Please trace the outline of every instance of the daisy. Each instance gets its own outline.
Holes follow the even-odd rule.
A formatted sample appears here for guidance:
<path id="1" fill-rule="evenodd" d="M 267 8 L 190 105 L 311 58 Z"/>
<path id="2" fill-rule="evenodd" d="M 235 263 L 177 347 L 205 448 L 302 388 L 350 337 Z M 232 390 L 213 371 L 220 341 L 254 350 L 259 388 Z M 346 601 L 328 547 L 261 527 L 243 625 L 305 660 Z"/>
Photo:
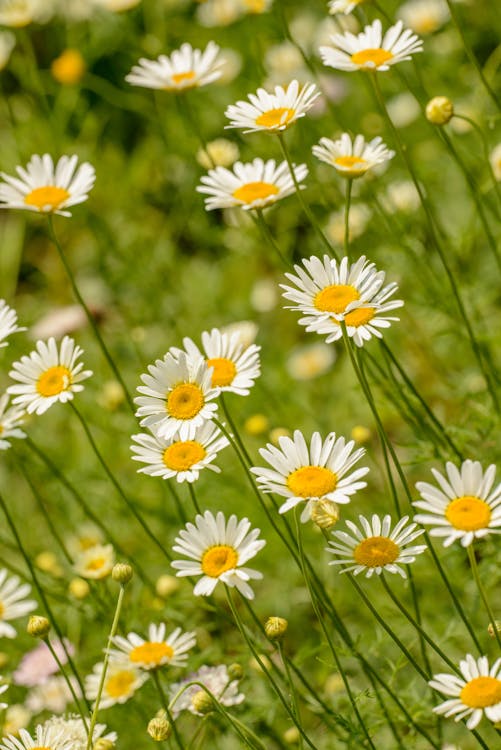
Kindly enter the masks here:
<path id="1" fill-rule="evenodd" d="M 219 474 L 220 468 L 211 464 L 217 457 L 217 453 L 229 445 L 229 441 L 213 423 L 209 422 L 199 427 L 194 429 L 187 439 L 182 441 L 177 433 L 167 439 L 143 433 L 132 436 L 132 440 L 139 444 L 130 446 L 133 453 L 132 459 L 147 464 L 137 471 L 166 479 L 174 477 L 178 483 L 197 481 L 201 470 L 206 468 Z"/>
<path id="2" fill-rule="evenodd" d="M 181 48 L 172 52 L 170 56 L 160 55 L 157 60 L 152 60 L 141 58 L 138 65 L 135 65 L 125 79 L 129 84 L 148 88 L 175 91 L 179 91 L 204 86 L 218 79 L 222 73 L 221 68 L 226 61 L 217 57 L 221 48 L 211 40 L 204 51 L 193 49 L 190 44 L 184 43 Z"/>
<path id="3" fill-rule="evenodd" d="M 26 328 L 17 326 L 17 314 L 15 310 L 9 307 L 3 299 L 0 299 L 0 348 L 9 345 L 5 340 L 11 334 L 27 330 Z"/>
<path id="4" fill-rule="evenodd" d="M 172 708 L 173 714 L 176 718 L 181 711 L 187 710 L 194 714 L 200 715 L 193 706 L 192 699 L 201 689 L 199 684 L 189 685 L 194 682 L 204 685 L 217 700 L 222 705 L 227 707 L 237 705 L 243 702 L 245 698 L 244 694 L 239 692 L 239 680 L 231 680 L 226 665 L 211 666 L 203 665 L 197 671 L 190 674 L 181 681 L 170 685 L 169 692 L 171 701 L 178 695 Z M 186 686 L 185 690 L 179 695 L 180 691 Z"/>
<path id="5" fill-rule="evenodd" d="M 196 188 L 198 192 L 208 194 L 209 198 L 205 199 L 206 210 L 239 206 L 245 210 L 254 209 L 262 209 L 295 192 L 295 186 L 287 162 L 283 161 L 278 166 L 273 158 L 265 162 L 259 158 L 255 158 L 253 162 L 245 164 L 239 161 L 233 165 L 233 172 L 220 166 L 208 171 L 208 175 L 201 178 L 202 185 Z M 294 166 L 294 174 L 298 183 L 305 179 L 309 171 L 305 164 Z"/>
<path id="6" fill-rule="evenodd" d="M 71 740 L 62 729 L 51 726 L 45 725 L 37 725 L 35 729 L 35 734 L 33 738 L 29 732 L 24 729 L 19 729 L 17 736 L 11 735 L 2 738 L 2 742 L 0 745 L 0 750 L 74 750 Z"/>
<path id="7" fill-rule="evenodd" d="M 215 388 L 245 396 L 249 394 L 249 388 L 253 386 L 255 380 L 260 374 L 260 367 L 259 354 L 261 347 L 253 344 L 245 347 L 241 344 L 239 333 L 227 334 L 215 328 L 208 332 L 203 332 L 201 336 L 202 340 L 203 353 L 189 337 L 182 339 L 187 356 L 191 359 L 205 358 L 207 366 L 212 369 L 211 386 Z M 174 356 L 178 350 L 173 350 Z"/>
<path id="8" fill-rule="evenodd" d="M 436 713 L 447 717 L 454 716 L 456 723 L 469 715 L 466 727 L 472 731 L 481 721 L 483 714 L 493 723 L 501 721 L 501 658 L 497 659 L 490 669 L 487 657 L 483 655 L 476 660 L 470 653 L 460 662 L 459 667 L 464 679 L 455 675 L 441 673 L 434 676 L 428 684 L 434 689 L 447 695 L 451 698 L 432 710 Z"/>
<path id="9" fill-rule="evenodd" d="M 366 486 L 366 482 L 358 481 L 370 471 L 367 467 L 360 468 L 345 476 L 355 464 L 366 453 L 364 448 L 353 450 L 355 444 L 353 440 L 347 443 L 344 437 L 336 438 L 336 432 L 329 433 L 323 442 L 319 432 L 313 433 L 309 447 L 301 431 L 296 430 L 291 438 L 283 435 L 279 438 L 277 447 L 270 443 L 258 452 L 272 468 L 254 467 L 250 471 L 256 475 L 258 484 L 265 493 L 275 493 L 287 499 L 278 510 L 283 514 L 297 505 L 307 502 L 300 517 L 303 523 L 309 520 L 316 500 L 329 500 L 337 504 L 346 504 L 350 502 L 350 496 Z"/>
<path id="10" fill-rule="evenodd" d="M 69 748 L 64 747 L 62 750 L 86 750 L 88 737 L 87 736 L 86 728 L 82 720 L 81 716 L 74 714 L 63 716 L 53 716 L 43 724 L 44 729 L 62 733 L 62 737 L 70 742 Z M 94 728 L 92 736 L 92 743 L 95 744 L 99 738 L 115 743 L 117 737 L 116 732 L 111 732 L 104 734 L 107 727 L 103 724 L 97 723 Z M 9 750 L 14 750 L 14 748 L 9 748 Z M 37 749 L 42 750 L 42 748 Z"/>
<path id="11" fill-rule="evenodd" d="M 0 450 L 6 450 L 11 447 L 8 438 L 22 439 L 27 435 L 18 426 L 23 423 L 25 415 L 25 411 L 22 407 L 14 406 L 7 408 L 9 400 L 9 394 L 3 394 L 0 398 Z"/>
<path id="12" fill-rule="evenodd" d="M 89 163 L 85 162 L 76 169 L 78 158 L 75 154 L 71 157 L 62 156 L 55 166 L 49 153 L 42 156 L 34 155 L 25 169 L 20 166 L 16 167 L 19 177 L 13 177 L 1 172 L 4 182 L 0 183 L 0 208 L 16 208 L 45 213 L 54 213 L 64 216 L 71 216 L 70 211 L 62 210 L 86 201 L 95 181 L 95 170 Z"/>
<path id="13" fill-rule="evenodd" d="M 339 139 L 335 141 L 325 138 L 320 139 L 319 145 L 313 146 L 312 152 L 318 159 L 332 166 L 342 175 L 350 179 L 362 176 L 372 168 L 393 158 L 396 153 L 388 149 L 379 136 L 366 143 L 363 135 L 357 135 L 353 141 L 348 133 L 343 133 Z"/>
<path id="14" fill-rule="evenodd" d="M 383 37 L 381 21 L 377 19 L 370 25 L 365 27 L 364 31 L 356 36 L 349 32 L 331 35 L 332 46 L 320 46 L 320 53 L 324 64 L 339 70 L 352 71 L 358 70 L 385 71 L 392 65 L 410 59 L 413 53 L 422 51 L 422 41 L 411 30 L 405 29 L 402 20 L 390 27 Z"/>
<path id="15" fill-rule="evenodd" d="M 221 511 L 215 517 L 209 510 L 202 515 L 197 515 L 194 523 L 188 523 L 175 540 L 174 551 L 191 559 L 172 562 L 172 566 L 177 570 L 176 576 L 202 576 L 195 586 L 193 594 L 206 596 L 211 595 L 219 580 L 230 587 L 236 587 L 243 596 L 249 599 L 254 599 L 254 593 L 247 582 L 251 579 L 262 579 L 262 573 L 242 566 L 259 552 L 267 542 L 258 539 L 260 529 L 251 530 L 251 525 L 247 517 L 239 521 L 234 514 L 227 521 Z"/>
<path id="16" fill-rule="evenodd" d="M 445 24 L 449 18 L 449 11 L 446 3 L 441 0 L 410 0 L 398 9 L 398 15 L 404 23 L 407 26 L 417 33 L 426 35 L 435 32 Z"/>
<path id="17" fill-rule="evenodd" d="M 82 551 L 75 557 L 74 568 L 76 573 L 83 578 L 97 580 L 102 579 L 110 575 L 115 562 L 115 554 L 112 544 L 104 545 L 98 544 Z"/>
<path id="18" fill-rule="evenodd" d="M 36 342 L 36 350 L 28 356 L 23 356 L 20 361 L 13 364 L 9 376 L 20 383 L 11 386 L 7 389 L 7 393 L 15 396 L 12 404 L 22 404 L 26 409 L 28 413 L 42 414 L 54 404 L 59 401 L 63 403 L 73 399 L 74 393 L 82 391 L 83 387 L 79 382 L 93 375 L 91 370 L 82 371 L 83 363 L 75 363 L 83 351 L 70 337 L 65 336 L 61 342 L 59 352 L 55 340 L 52 336 L 47 342 L 40 341 Z"/>
<path id="19" fill-rule="evenodd" d="M 148 631 L 148 640 L 133 632 L 129 633 L 126 637 L 114 636 L 112 642 L 117 648 L 109 651 L 112 662 L 117 659 L 123 664 L 125 653 L 129 665 L 139 669 L 150 670 L 165 666 L 185 666 L 188 657 L 187 652 L 196 645 L 195 632 L 188 632 L 182 633 L 181 628 L 177 628 L 166 638 L 166 627 L 164 623 L 160 623 L 160 625 L 150 624 Z"/>
<path id="20" fill-rule="evenodd" d="M 416 487 L 423 499 L 412 503 L 418 508 L 427 512 L 415 515 L 415 520 L 421 524 L 434 526 L 430 531 L 431 536 L 445 537 L 444 546 L 449 546 L 459 539 L 463 548 L 471 544 L 475 538 L 482 538 L 491 533 L 501 533 L 501 506 L 501 483 L 493 489 L 496 467 L 492 463 L 484 473 L 480 461 L 465 460 L 459 469 L 451 462 L 446 463 L 447 478 L 432 468 L 433 475 L 441 488 L 424 482 L 417 482 Z"/>
<path id="21" fill-rule="evenodd" d="M 235 105 L 231 105 L 225 110 L 225 115 L 231 122 L 225 128 L 246 128 L 245 133 L 261 131 L 274 132 L 284 131 L 298 119 L 305 116 L 306 112 L 312 107 L 315 101 L 321 95 L 314 84 L 305 84 L 301 89 L 298 80 L 293 80 L 286 88 L 276 85 L 274 95 L 261 88 L 255 94 L 248 94 L 249 102 L 239 100 Z"/>
<path id="22" fill-rule="evenodd" d="M 148 674 L 131 665 L 130 660 L 117 658 L 109 661 L 99 705 L 103 709 L 118 704 L 122 704 L 129 700 L 148 678 Z M 93 666 L 93 673 L 85 677 L 85 695 L 90 700 L 95 700 L 98 695 L 104 662 Z"/>
<path id="23" fill-rule="evenodd" d="M 31 593 L 31 588 L 29 584 L 21 584 L 19 577 L 15 575 L 8 577 L 6 569 L 0 569 L 0 637 L 14 638 L 16 635 L 16 630 L 5 621 L 16 619 L 24 616 L 36 608 L 38 604 L 33 600 L 29 600 L 25 598 Z"/>
<path id="24" fill-rule="evenodd" d="M 426 550 L 426 545 L 407 546 L 423 533 L 423 529 L 417 529 L 417 523 L 406 524 L 410 517 L 406 516 L 399 520 L 391 532 L 391 515 L 386 515 L 382 518 L 374 514 L 370 521 L 360 514 L 359 519 L 362 531 L 351 521 L 345 521 L 352 534 L 342 531 L 333 531 L 332 535 L 336 541 L 330 541 L 326 551 L 342 557 L 329 563 L 331 565 L 349 565 L 340 572 L 348 572 L 353 571 L 354 575 L 364 572 L 368 579 L 375 573 L 379 575 L 384 572 L 397 573 L 406 579 L 406 575 L 401 565 L 413 563 L 417 555 Z"/>
<path id="25" fill-rule="evenodd" d="M 211 403 L 219 394 L 219 390 L 211 386 L 212 372 L 202 357 L 192 361 L 184 352 L 179 352 L 176 357 L 168 352 L 163 360 L 156 360 L 155 364 L 148 367 L 149 374 L 140 376 L 145 386 L 139 386 L 137 390 L 143 395 L 134 400 L 139 406 L 135 416 L 142 417 L 140 424 L 154 431 L 159 438 L 169 438 L 178 432 L 180 440 L 189 440 L 193 429 L 214 418 L 218 404 Z"/>
<path id="26" fill-rule="evenodd" d="M 364 2 L 364 0 L 331 0 L 328 4 L 329 9 L 329 13 L 333 15 L 339 13 L 343 13 L 346 15 L 350 13 L 360 4 Z"/>

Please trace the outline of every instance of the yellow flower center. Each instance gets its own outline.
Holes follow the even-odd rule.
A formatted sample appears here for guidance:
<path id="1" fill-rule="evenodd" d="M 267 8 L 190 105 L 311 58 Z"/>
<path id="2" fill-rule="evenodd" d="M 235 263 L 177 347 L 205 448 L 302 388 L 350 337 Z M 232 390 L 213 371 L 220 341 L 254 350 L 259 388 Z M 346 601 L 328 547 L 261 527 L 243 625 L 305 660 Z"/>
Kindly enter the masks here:
<path id="1" fill-rule="evenodd" d="M 129 694 L 135 681 L 135 677 L 133 673 L 127 670 L 123 670 L 114 674 L 106 681 L 105 688 L 107 694 L 113 698 L 118 698 Z"/>
<path id="2" fill-rule="evenodd" d="M 266 128 L 271 128 L 283 125 L 287 125 L 294 116 L 296 112 L 295 109 L 282 107 L 269 110 L 258 116 L 255 121 L 257 126 L 262 126 Z"/>
<path id="3" fill-rule="evenodd" d="M 358 172 L 366 169 L 367 160 L 361 157 L 345 155 L 338 157 L 334 160 L 334 164 L 342 168 Z"/>
<path id="4" fill-rule="evenodd" d="M 471 496 L 462 496 L 450 502 L 445 511 L 445 515 L 447 519 L 454 528 L 465 531 L 474 531 L 488 527 L 491 519 L 491 508 L 485 501 L 477 497 Z"/>
<path id="5" fill-rule="evenodd" d="M 187 419 L 191 419 L 199 413 L 203 407 L 205 402 L 203 393 L 199 385 L 192 383 L 183 383 L 174 387 L 167 395 L 166 410 L 171 417 L 182 420 Z"/>
<path id="6" fill-rule="evenodd" d="M 330 493 L 335 490 L 337 483 L 337 475 L 332 471 L 324 467 L 314 466 L 304 466 L 292 472 L 287 478 L 287 486 L 295 496 L 304 498 L 317 497 L 322 497 Z"/>
<path id="7" fill-rule="evenodd" d="M 66 367 L 62 365 L 57 365 L 49 368 L 43 373 L 39 377 L 36 384 L 36 389 L 40 395 L 47 398 L 61 393 L 69 388 L 72 383 L 72 378 L 70 370 Z"/>
<path id="8" fill-rule="evenodd" d="M 357 289 L 351 285 L 334 284 L 326 287 L 316 294 L 314 300 L 315 307 L 320 311 L 324 312 L 329 312 L 338 314 L 344 312 L 348 304 L 360 298 L 360 295 Z"/>
<path id="9" fill-rule="evenodd" d="M 222 387 L 230 385 L 233 381 L 237 373 L 235 365 L 230 359 L 224 358 L 213 358 L 207 360 L 208 367 L 213 367 L 212 381 L 211 383 L 213 387 Z"/>
<path id="10" fill-rule="evenodd" d="M 279 189 L 273 184 L 260 181 L 256 181 L 245 184 L 238 188 L 233 193 L 233 197 L 237 200 L 249 204 L 257 200 L 262 200 L 276 195 L 279 193 Z"/>
<path id="11" fill-rule="evenodd" d="M 176 73 L 171 76 L 171 79 L 176 86 L 187 84 L 191 81 L 193 86 L 194 84 L 193 80 L 195 77 L 195 71 L 188 71 L 184 72 Z"/>
<path id="12" fill-rule="evenodd" d="M 238 553 L 232 546 L 226 545 L 216 545 L 207 549 L 203 554 L 201 562 L 202 571 L 208 576 L 213 578 L 217 578 L 223 573 L 236 567 L 238 563 Z"/>
<path id="13" fill-rule="evenodd" d="M 0 604 L 0 619 L 2 618 L 5 610 L 5 607 L 3 603 L 1 601 Z"/>
<path id="14" fill-rule="evenodd" d="M 393 58 L 393 54 L 387 50 L 380 48 L 369 48 L 367 49 L 361 50 L 351 55 L 351 59 L 354 64 L 364 67 L 379 67 Z"/>
<path id="15" fill-rule="evenodd" d="M 51 750 L 53 749 L 47 746 L 36 746 L 38 747 L 34 747 L 30 750 Z"/>
<path id="16" fill-rule="evenodd" d="M 149 666 L 158 666 L 166 661 L 170 660 L 174 656 L 174 651 L 172 647 L 166 643 L 162 642 L 146 642 L 134 648 L 129 652 L 129 658 L 131 662 L 138 664 L 145 664 Z"/>
<path id="17" fill-rule="evenodd" d="M 49 211 L 54 211 L 65 201 L 70 197 L 70 193 L 63 188 L 55 186 L 46 186 L 36 188 L 25 196 L 24 201 L 26 205 L 35 207 L 40 211 L 48 210 Z"/>
<path id="18" fill-rule="evenodd" d="M 96 557 L 87 562 L 85 566 L 85 570 L 90 571 L 97 571 L 101 569 L 107 562 L 106 558 L 102 557 Z"/>
<path id="19" fill-rule="evenodd" d="M 469 681 L 463 688 L 460 693 L 460 700 L 467 706 L 475 709 L 488 707 L 498 704 L 501 700 L 501 680 L 488 676 L 480 676 Z"/>
<path id="20" fill-rule="evenodd" d="M 85 62 L 80 52 L 75 49 L 67 49 L 58 57 L 51 62 L 51 72 L 54 78 L 61 84 L 70 85 L 76 83 L 81 79 L 85 72 L 86 67 Z"/>
<path id="21" fill-rule="evenodd" d="M 206 451 L 202 445 L 195 441 L 178 441 L 166 448 L 163 455 L 163 461 L 166 467 L 174 471 L 180 472 L 188 469 L 202 460 L 206 455 Z"/>
<path id="22" fill-rule="evenodd" d="M 374 317 L 376 312 L 374 308 L 370 307 L 365 308 L 358 308 L 350 312 L 345 315 L 344 320 L 347 326 L 358 327 L 367 324 Z"/>
<path id="23" fill-rule="evenodd" d="M 390 539 L 386 537 L 375 536 L 365 539 L 357 545 L 353 553 L 354 559 L 358 564 L 368 568 L 381 567 L 394 562 L 398 557 L 400 553 L 400 549 L 398 545 Z"/>

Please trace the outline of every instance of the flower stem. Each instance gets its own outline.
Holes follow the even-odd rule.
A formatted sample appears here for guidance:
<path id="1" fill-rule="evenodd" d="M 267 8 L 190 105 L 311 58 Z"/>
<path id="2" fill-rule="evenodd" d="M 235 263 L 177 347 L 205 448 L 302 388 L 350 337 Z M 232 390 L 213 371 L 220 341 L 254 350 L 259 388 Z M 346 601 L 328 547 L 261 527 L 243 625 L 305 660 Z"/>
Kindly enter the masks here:
<path id="1" fill-rule="evenodd" d="M 185 746 L 172 715 L 170 706 L 159 676 L 157 668 L 152 671 L 153 679 L 162 704 L 163 709 L 165 710 L 168 720 L 172 728 L 174 737 L 179 748 L 179 750 L 185 750 Z"/>
<path id="2" fill-rule="evenodd" d="M 284 668 L 288 683 L 290 692 L 291 706 L 298 722 L 301 722 L 301 718 L 296 690 L 290 669 L 288 660 L 285 656 L 282 642 L 278 640 L 277 646 Z M 303 750 L 304 746 L 302 735 L 299 735 L 299 746 L 301 750 Z"/>
<path id="3" fill-rule="evenodd" d="M 344 252 L 350 262 L 351 262 L 350 251 L 350 236 L 349 217 L 351 202 L 352 191 L 353 183 L 353 179 L 349 178 L 346 181 L 346 195 L 345 200 L 344 223 Z"/>
<path id="4" fill-rule="evenodd" d="M 496 640 L 499 648 L 501 649 L 501 636 L 496 625 L 495 618 L 482 584 L 476 559 L 473 542 L 467 548 L 468 556 L 472 573 L 480 595 L 486 610 L 489 620 L 492 624 Z"/>
<path id="5" fill-rule="evenodd" d="M 290 263 L 283 254 L 276 241 L 269 227 L 264 218 L 262 209 L 257 209 L 249 212 L 252 219 L 259 228 L 264 236 L 265 240 L 269 242 L 277 254 L 284 266 L 289 267 Z"/>
<path id="6" fill-rule="evenodd" d="M 201 516 L 202 512 L 198 503 L 193 485 L 194 484 L 190 482 L 186 483 L 188 484 L 189 493 L 191 497 L 196 513 L 200 514 Z"/>
<path id="7" fill-rule="evenodd" d="M 80 714 L 86 735 L 89 736 L 89 728 L 87 725 L 87 718 L 80 706 L 80 702 L 70 678 L 68 676 L 65 669 L 54 648 L 48 637 L 47 637 L 42 640 L 44 641 L 57 664 L 62 675 L 67 685 L 74 702 Z"/>

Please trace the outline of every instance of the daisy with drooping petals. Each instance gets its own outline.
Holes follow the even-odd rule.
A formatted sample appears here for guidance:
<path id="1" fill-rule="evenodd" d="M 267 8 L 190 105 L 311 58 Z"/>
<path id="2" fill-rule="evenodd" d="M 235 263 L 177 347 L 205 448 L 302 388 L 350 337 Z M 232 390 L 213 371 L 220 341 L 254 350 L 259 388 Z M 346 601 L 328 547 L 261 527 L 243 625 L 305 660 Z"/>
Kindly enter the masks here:
<path id="1" fill-rule="evenodd" d="M 12 406 L 8 409 L 9 395 L 4 393 L 0 398 L 0 450 L 7 450 L 10 446 L 9 438 L 21 439 L 26 438 L 26 434 L 18 427 L 23 423 L 26 413 L 23 407 L 16 406 Z"/>
<path id="2" fill-rule="evenodd" d="M 258 539 L 260 529 L 251 529 L 250 521 L 246 518 L 239 521 L 235 515 L 231 515 L 227 521 L 221 511 L 215 517 L 209 510 L 202 515 L 196 515 L 195 524 L 189 522 L 175 540 L 174 551 L 191 559 L 173 561 L 172 565 L 177 571 L 176 576 L 202 576 L 195 586 L 193 594 L 206 596 L 211 595 L 219 580 L 230 587 L 236 587 L 245 598 L 254 599 L 254 592 L 247 582 L 252 579 L 262 579 L 262 573 L 243 566 L 267 543 Z"/>
<path id="3" fill-rule="evenodd" d="M 377 18 L 372 24 L 365 27 L 364 31 L 356 36 L 349 32 L 331 35 L 332 46 L 320 46 L 320 52 L 323 63 L 328 66 L 336 69 L 348 71 L 364 70 L 375 71 L 386 71 L 394 64 L 411 59 L 412 54 L 422 51 L 423 45 L 419 37 L 409 29 L 405 29 L 402 21 L 398 21 L 395 25 L 391 26 L 383 36 L 381 21 Z"/>
<path id="4" fill-rule="evenodd" d="M 99 544 L 90 547 L 80 552 L 75 558 L 74 567 L 76 573 L 83 578 L 95 580 L 100 580 L 110 575 L 115 563 L 115 553 L 112 544 L 104 545 Z"/>
<path id="5" fill-rule="evenodd" d="M 54 213 L 64 216 L 71 216 L 70 211 L 62 210 L 81 203 L 88 199 L 88 193 L 93 187 L 95 180 L 95 170 L 87 161 L 77 168 L 78 156 L 62 156 L 55 166 L 49 153 L 42 156 L 33 155 L 26 168 L 16 167 L 19 177 L 13 177 L 1 172 L 4 182 L 0 183 L 0 208 L 15 208 L 44 213 Z"/>
<path id="6" fill-rule="evenodd" d="M 221 69 L 225 61 L 218 57 L 220 47 L 211 40 L 203 52 L 197 49 L 193 49 L 190 44 L 184 43 L 181 48 L 172 52 L 170 56 L 162 55 L 156 60 L 140 59 L 138 65 L 135 65 L 125 79 L 130 84 L 142 87 L 172 91 L 179 91 L 204 86 L 218 79 L 222 74 Z"/>
<path id="7" fill-rule="evenodd" d="M 225 128 L 245 128 L 245 133 L 260 131 L 279 132 L 284 130 L 306 114 L 320 94 L 315 84 L 306 84 L 301 89 L 298 80 L 294 80 L 285 88 L 277 85 L 273 94 L 262 88 L 258 89 L 256 94 L 248 94 L 249 102 L 239 100 L 235 105 L 231 105 L 225 110 L 225 115 L 231 122 Z"/>
<path id="8" fill-rule="evenodd" d="M 292 438 L 284 436 L 279 437 L 279 447 L 269 444 L 259 452 L 272 468 L 255 467 L 250 470 L 256 475 L 259 486 L 265 493 L 274 493 L 287 498 L 278 511 L 282 514 L 302 503 L 306 503 L 300 519 L 304 523 L 310 519 L 313 508 L 317 500 L 329 500 L 337 504 L 346 504 L 350 502 L 350 496 L 360 489 L 366 487 L 366 482 L 358 481 L 370 471 L 366 466 L 347 474 L 366 452 L 364 448 L 354 449 L 354 441 L 346 442 L 344 437 L 336 438 L 336 433 L 332 432 L 323 440 L 318 432 L 313 433 L 309 447 L 301 431 L 296 430 Z"/>
<path id="9" fill-rule="evenodd" d="M 165 479 L 175 477 L 178 483 L 197 481 L 202 470 L 207 469 L 220 473 L 220 468 L 212 464 L 220 451 L 229 445 L 229 441 L 215 424 L 208 422 L 193 430 L 186 440 L 181 440 L 179 435 L 175 434 L 168 439 L 143 433 L 131 436 L 137 445 L 130 446 L 133 453 L 132 459 L 147 464 L 137 471 Z"/>
<path id="10" fill-rule="evenodd" d="M 471 730 L 475 728 L 481 720 L 483 715 L 493 723 L 501 722 L 501 658 L 497 659 L 490 669 L 487 656 L 482 656 L 476 659 L 470 653 L 458 664 L 463 678 L 455 675 L 441 673 L 434 676 L 432 680 L 428 683 L 433 689 L 452 697 L 432 710 L 436 713 L 447 717 L 454 716 L 456 722 L 468 716 L 467 728 Z"/>
<path id="11" fill-rule="evenodd" d="M 148 678 L 148 674 L 130 663 L 128 659 L 113 658 L 109 661 L 104 682 L 99 704 L 100 708 L 107 708 L 117 704 L 122 704 L 129 700 Z M 94 700 L 98 697 L 104 662 L 93 666 L 93 673 L 85 677 L 85 694 L 88 700 Z"/>
<path id="12" fill-rule="evenodd" d="M 88 370 L 82 371 L 83 363 L 75 363 L 83 351 L 70 337 L 65 336 L 61 343 L 59 351 L 55 340 L 52 336 L 47 342 L 40 341 L 36 342 L 36 350 L 29 355 L 21 357 L 20 361 L 13 364 L 9 376 L 20 383 L 8 387 L 7 393 L 15 396 L 12 404 L 22 404 L 26 409 L 28 413 L 42 414 L 55 403 L 59 401 L 63 403 L 73 399 L 74 393 L 82 391 L 84 386 L 79 383 L 92 375 L 92 371 Z"/>
<path id="13" fill-rule="evenodd" d="M 169 438 L 178 432 L 181 440 L 189 440 L 193 429 L 214 418 L 218 404 L 211 403 L 219 394 L 219 390 L 211 386 L 212 372 L 202 357 L 192 361 L 184 352 L 179 351 L 176 357 L 169 352 L 163 360 L 158 360 L 148 367 L 149 374 L 140 376 L 145 386 L 139 386 L 137 390 L 143 395 L 134 399 L 139 406 L 135 416 L 142 417 L 140 424 L 154 431 L 159 438 Z"/>
<path id="14" fill-rule="evenodd" d="M 19 577 L 14 575 L 9 577 L 6 569 L 0 569 L 0 637 L 14 638 L 16 635 L 16 630 L 6 621 L 23 617 L 37 607 L 37 603 L 33 600 L 25 599 L 31 592 L 31 588 L 29 584 L 21 584 Z"/>
<path id="15" fill-rule="evenodd" d="M 182 633 L 181 628 L 176 628 L 166 639 L 166 627 L 164 623 L 160 623 L 160 625 L 150 624 L 148 631 L 148 640 L 133 632 L 129 633 L 126 637 L 114 636 L 112 642 L 118 648 L 110 649 L 109 654 L 112 661 L 118 659 L 122 664 L 126 654 L 128 663 L 139 669 L 148 670 L 156 669 L 166 665 L 173 666 L 185 666 L 188 657 L 187 652 L 196 645 L 195 632 L 188 632 Z"/>
<path id="16" fill-rule="evenodd" d="M 341 175 L 351 179 L 362 176 L 372 168 L 393 158 L 396 153 L 388 149 L 379 136 L 366 143 L 363 135 L 357 135 L 353 141 L 348 133 L 343 133 L 340 138 L 335 141 L 325 138 L 320 139 L 319 145 L 313 146 L 312 152 L 318 159 L 334 167 Z"/>
<path id="17" fill-rule="evenodd" d="M 278 165 L 273 158 L 265 162 L 261 158 L 256 158 L 250 163 L 244 164 L 238 160 L 233 166 L 233 172 L 220 166 L 208 171 L 208 175 L 201 178 L 202 185 L 196 188 L 198 192 L 208 194 L 209 198 L 205 198 L 205 206 L 206 210 L 239 206 L 245 210 L 256 209 L 262 209 L 295 192 L 295 186 L 286 160 Z M 305 179 L 309 171 L 305 164 L 294 166 L 294 174 L 298 183 Z"/>
<path id="18" fill-rule="evenodd" d="M 339 13 L 343 13 L 346 15 L 352 12 L 357 6 L 366 0 L 330 0 L 328 5 L 329 9 L 329 13 L 333 15 Z"/>
<path id="19" fill-rule="evenodd" d="M 64 731 L 55 727 L 43 725 L 37 725 L 35 729 L 35 735 L 32 737 L 30 733 L 24 729 L 20 729 L 17 736 L 11 735 L 2 738 L 0 746 L 0 750 L 74 750 L 74 746 Z"/>
<path id="20" fill-rule="evenodd" d="M 447 478 L 433 468 L 432 472 L 440 488 L 425 482 L 417 482 L 416 487 L 423 499 L 413 502 L 414 506 L 427 512 L 415 515 L 415 520 L 421 524 L 434 526 L 430 531 L 431 536 L 445 537 L 444 546 L 448 547 L 459 539 L 463 547 L 470 545 L 475 539 L 484 537 L 491 533 L 501 533 L 501 483 L 493 489 L 496 471 L 495 465 L 490 465 L 484 473 L 480 461 L 465 460 L 459 469 L 451 462 L 446 463 Z"/>
<path id="21" fill-rule="evenodd" d="M 253 386 L 255 380 L 260 374 L 260 367 L 259 354 L 261 347 L 253 344 L 246 347 L 243 346 L 237 333 L 229 334 L 214 328 L 209 332 L 205 331 L 201 334 L 203 353 L 189 337 L 183 339 L 184 348 L 189 358 L 194 359 L 205 357 L 207 366 L 212 369 L 211 386 L 215 388 L 245 396 L 249 394 L 249 388 Z M 171 350 L 175 356 L 177 350 Z"/>
<path id="22" fill-rule="evenodd" d="M 385 515 L 382 519 L 374 513 L 370 521 L 362 515 L 358 516 L 362 531 L 352 522 L 347 519 L 346 524 L 352 532 L 351 534 L 344 531 L 333 531 L 332 535 L 336 541 L 330 541 L 326 551 L 341 557 L 332 561 L 328 565 L 348 565 L 341 572 L 365 573 L 366 577 L 370 578 L 374 573 L 378 575 L 384 572 L 397 573 L 406 579 L 406 573 L 400 566 L 414 562 L 416 556 L 426 550 L 426 545 L 407 546 L 425 531 L 418 529 L 416 523 L 407 524 L 410 517 L 406 516 L 399 520 L 391 532 L 391 515 Z"/>
<path id="23" fill-rule="evenodd" d="M 176 697 L 175 702 L 172 706 L 172 711 L 175 718 L 182 710 L 187 710 L 196 715 L 202 715 L 193 707 L 192 699 L 200 690 L 199 685 L 190 685 L 181 693 L 182 687 L 194 682 L 203 684 L 218 701 L 218 702 L 227 707 L 237 705 L 243 702 L 245 696 L 239 692 L 239 681 L 230 679 L 227 667 L 223 665 L 211 666 L 203 665 L 195 672 L 190 674 L 181 681 L 173 684 L 169 688 L 169 694 L 171 701 Z"/>
<path id="24" fill-rule="evenodd" d="M 71 714 L 63 716 L 52 716 L 43 724 L 43 728 L 48 731 L 59 732 L 62 737 L 69 740 L 70 744 L 69 748 L 64 747 L 64 750 L 86 750 L 88 737 L 86 730 L 86 726 L 78 714 Z M 105 724 L 99 723 L 95 724 L 92 736 L 92 744 L 96 743 L 98 739 L 108 740 L 115 744 L 117 737 L 116 732 L 110 732 L 104 734 L 107 728 Z M 42 750 L 42 748 L 37 749 Z"/>
<path id="25" fill-rule="evenodd" d="M 4 341 L 11 334 L 27 330 L 26 328 L 17 326 L 17 314 L 14 309 L 9 307 L 3 299 L 0 299 L 0 348 L 8 345 L 8 342 Z"/>

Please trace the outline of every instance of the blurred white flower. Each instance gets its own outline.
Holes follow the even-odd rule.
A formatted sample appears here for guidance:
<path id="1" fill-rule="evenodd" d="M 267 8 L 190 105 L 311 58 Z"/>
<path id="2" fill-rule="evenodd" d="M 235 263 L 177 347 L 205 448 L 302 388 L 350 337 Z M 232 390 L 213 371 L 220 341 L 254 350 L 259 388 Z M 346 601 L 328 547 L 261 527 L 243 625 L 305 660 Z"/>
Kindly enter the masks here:
<path id="1" fill-rule="evenodd" d="M 295 348 L 288 357 L 286 363 L 286 368 L 290 376 L 295 380 L 300 380 L 300 381 L 313 379 L 328 372 L 336 358 L 336 352 L 334 347 L 321 342 L 310 344 Z"/>

